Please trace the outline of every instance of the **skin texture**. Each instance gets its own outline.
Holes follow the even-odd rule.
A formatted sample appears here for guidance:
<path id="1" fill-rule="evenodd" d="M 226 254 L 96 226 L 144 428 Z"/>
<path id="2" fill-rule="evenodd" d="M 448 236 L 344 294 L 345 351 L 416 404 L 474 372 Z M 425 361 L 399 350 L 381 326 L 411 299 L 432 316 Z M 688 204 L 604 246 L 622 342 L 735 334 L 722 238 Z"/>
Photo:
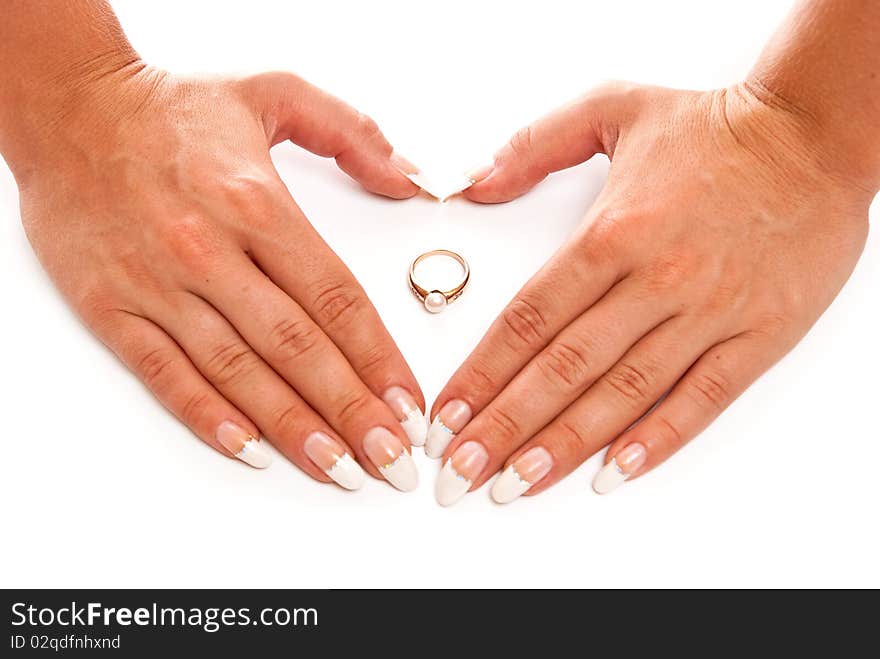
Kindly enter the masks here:
<path id="1" fill-rule="evenodd" d="M 122 42 L 112 15 L 102 2 L 65 3 L 70 16 L 57 36 L 65 53 L 63 75 L 39 59 L 21 64 L 32 69 L 29 76 L 4 70 L 9 82 L 4 93 L 0 146 L 19 183 L 23 225 L 40 261 L 82 321 L 142 379 L 159 400 L 200 438 L 223 454 L 231 455 L 216 439 L 216 429 L 229 420 L 254 436 L 266 436 L 278 450 L 318 481 L 330 480 L 306 455 L 302 444 L 312 432 L 321 432 L 339 442 L 375 477 L 380 473 L 363 452 L 362 441 L 369 429 L 384 425 L 408 448 L 409 441 L 381 396 L 391 386 L 403 387 L 424 407 L 417 383 L 360 285 L 307 221 L 276 172 L 269 157 L 270 146 L 288 139 L 322 156 L 334 157 L 341 168 L 371 191 L 398 199 L 417 193 L 374 121 L 290 73 L 272 73 L 244 78 L 181 78 L 148 67 Z M 12 3 L 20 31 L 30 24 L 45 30 L 45 3 Z M 40 103 L 21 79 L 56 80 Z M 29 35 L 9 34 L 12 49 Z"/>
<path id="2" fill-rule="evenodd" d="M 876 4 L 801 2 L 744 83 L 707 93 L 609 83 L 519 131 L 464 196 L 478 203 L 504 202 L 523 194 L 551 172 L 570 167 L 602 152 L 612 159 L 608 182 L 578 231 L 512 300 L 437 398 L 432 416 L 451 400 L 466 401 L 476 415 L 443 453 L 449 459 L 464 442 L 481 441 L 491 456 L 472 490 L 535 446 L 547 449 L 554 467 L 527 494 L 542 492 L 607 445 L 606 462 L 635 441 L 647 449 L 647 459 L 629 475 L 635 478 L 660 464 L 710 424 L 737 396 L 802 338 L 847 281 L 866 242 L 869 205 L 880 184 L 880 109 L 877 102 L 880 11 Z M 823 81 L 817 72 L 827 76 L 835 95 L 820 92 Z"/>
<path id="3" fill-rule="evenodd" d="M 578 232 L 512 301 L 437 399 L 435 413 L 451 400 L 465 401 L 475 415 L 445 451 L 448 458 L 463 442 L 480 442 L 490 457 L 474 488 L 529 449 L 543 447 L 554 460 L 551 469 L 528 493 L 540 492 L 606 445 L 608 460 L 634 441 L 646 447 L 647 458 L 634 477 L 656 466 L 702 430 L 759 375 L 796 344 L 832 300 L 851 272 L 866 240 L 868 206 L 880 183 L 880 80 L 878 76 L 880 5 L 870 0 L 800 2 L 744 84 L 702 93 L 610 83 L 519 132 L 464 195 L 480 204 L 507 201 L 524 193 L 550 173 L 604 152 L 613 160 L 608 183 Z M 384 426 L 407 448 L 410 443 L 381 397 L 390 387 L 401 387 L 424 407 L 416 381 L 356 280 L 314 231 L 275 172 L 268 154 L 270 146 L 287 139 L 330 158 L 372 192 L 403 199 L 418 191 L 401 171 L 409 171 L 370 119 L 291 74 L 275 73 L 246 78 L 181 78 L 148 67 L 128 45 L 108 4 L 98 0 L 6 0 L 0 40 L 0 148 L 19 184 L 24 227 L 42 263 L 81 319 L 205 442 L 230 455 L 216 440 L 217 427 L 231 421 L 250 435 L 262 434 L 314 479 L 330 480 L 304 453 L 304 438 L 318 431 L 339 442 L 375 477 L 380 474 L 361 446 L 368 430 Z"/>

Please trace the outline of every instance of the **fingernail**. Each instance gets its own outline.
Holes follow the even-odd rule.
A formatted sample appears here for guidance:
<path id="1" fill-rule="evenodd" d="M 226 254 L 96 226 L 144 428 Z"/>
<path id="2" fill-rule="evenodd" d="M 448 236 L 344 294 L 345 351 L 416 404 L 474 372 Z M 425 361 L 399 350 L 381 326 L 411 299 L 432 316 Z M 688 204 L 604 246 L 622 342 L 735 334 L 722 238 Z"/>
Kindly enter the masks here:
<path id="1" fill-rule="evenodd" d="M 402 173 L 407 176 L 417 174 L 419 173 L 419 168 L 417 167 L 406 158 L 396 152 L 393 152 L 390 157 L 391 163 Z"/>
<path id="2" fill-rule="evenodd" d="M 398 386 L 393 386 L 386 391 L 383 398 L 386 403 L 397 416 L 412 445 L 422 447 L 425 443 L 428 429 L 427 420 L 414 399 L 406 390 Z"/>
<path id="3" fill-rule="evenodd" d="M 536 447 L 529 450 L 517 458 L 501 475 L 494 483 L 491 493 L 493 499 L 498 503 L 509 503 L 522 495 L 545 476 L 552 469 L 553 461 L 551 454 L 542 447 Z"/>
<path id="4" fill-rule="evenodd" d="M 482 165 L 469 170 L 465 176 L 473 184 L 474 184 L 488 177 L 495 167 L 494 162 L 492 163 Z"/>
<path id="5" fill-rule="evenodd" d="M 449 506 L 455 503 L 467 493 L 475 480 L 483 470 L 488 462 L 489 456 L 482 444 L 474 441 L 468 441 L 459 446 L 454 453 L 446 462 L 436 482 L 435 491 L 435 496 L 438 503 L 443 506 Z"/>
<path id="6" fill-rule="evenodd" d="M 456 433 L 460 432 L 472 417 L 471 407 L 462 400 L 453 400 L 446 403 L 434 419 L 428 431 L 425 449 L 426 454 L 433 459 L 441 457 Z"/>
<path id="7" fill-rule="evenodd" d="M 633 474 L 645 464 L 647 457 L 646 447 L 639 443 L 633 443 L 628 445 L 616 454 L 614 458 L 599 471 L 593 481 L 592 486 L 595 492 L 599 494 L 606 494 L 620 486 Z"/>
<path id="8" fill-rule="evenodd" d="M 384 427 L 375 427 L 368 431 L 363 442 L 364 451 L 386 480 L 401 491 L 412 491 L 418 486 L 418 472 L 411 456 L 397 437 Z"/>
<path id="9" fill-rule="evenodd" d="M 470 178 L 455 176 L 451 178 L 441 178 L 439 181 L 431 178 L 421 172 L 406 175 L 413 183 L 417 185 L 429 195 L 442 202 L 459 193 L 474 183 Z"/>
<path id="10" fill-rule="evenodd" d="M 304 450 L 309 459 L 330 478 L 345 489 L 356 490 L 362 486 L 365 476 L 362 468 L 340 444 L 322 432 L 313 432 L 306 439 L 304 443 Z"/>
<path id="11" fill-rule="evenodd" d="M 261 444 L 259 439 L 233 422 L 225 421 L 218 428 L 215 435 L 217 441 L 238 459 L 256 468 L 266 468 L 271 464 L 272 460 L 271 456 Z"/>

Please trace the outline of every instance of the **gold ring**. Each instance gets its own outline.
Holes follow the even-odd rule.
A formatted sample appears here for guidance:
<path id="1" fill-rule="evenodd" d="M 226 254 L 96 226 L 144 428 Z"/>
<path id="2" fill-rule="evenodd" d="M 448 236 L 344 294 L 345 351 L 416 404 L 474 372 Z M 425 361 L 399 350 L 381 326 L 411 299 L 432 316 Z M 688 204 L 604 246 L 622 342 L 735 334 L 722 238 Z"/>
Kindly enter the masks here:
<path id="1" fill-rule="evenodd" d="M 449 250 L 439 249 L 420 254 L 412 263 L 409 270 L 409 284 L 413 293 L 424 305 L 427 311 L 434 313 L 438 313 L 444 310 L 447 305 L 459 297 L 463 292 L 469 280 L 470 270 L 467 262 L 461 255 Z M 428 289 L 417 283 L 415 279 L 415 270 L 418 264 L 424 260 L 434 256 L 444 256 L 452 258 L 460 264 L 463 270 L 463 278 L 454 288 L 444 291 L 433 289 Z"/>

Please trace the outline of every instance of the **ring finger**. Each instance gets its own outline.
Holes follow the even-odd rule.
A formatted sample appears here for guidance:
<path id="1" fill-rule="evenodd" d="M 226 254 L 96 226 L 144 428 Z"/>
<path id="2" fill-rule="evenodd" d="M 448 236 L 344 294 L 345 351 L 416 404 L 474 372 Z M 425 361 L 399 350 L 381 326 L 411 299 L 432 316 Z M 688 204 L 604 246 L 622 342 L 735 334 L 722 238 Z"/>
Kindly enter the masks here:
<path id="1" fill-rule="evenodd" d="M 437 484 L 437 499 L 442 503 L 450 502 L 462 488 L 462 474 L 477 486 L 481 484 L 476 478 L 477 462 L 483 461 L 479 471 L 490 474 L 497 470 L 509 455 L 558 415 L 610 368 L 633 345 L 672 315 L 671 303 L 663 305 L 646 293 L 643 283 L 632 277 L 620 283 L 554 339 L 550 345 L 533 358 L 502 392 L 461 431 L 445 451 L 445 455 L 452 458 L 452 464 L 447 460 Z M 469 445 L 465 452 L 474 452 L 468 468 L 471 473 L 463 474 L 453 466 L 460 461 L 459 447 Z"/>
<path id="2" fill-rule="evenodd" d="M 363 469 L 353 458 L 353 453 L 344 441 L 251 348 L 225 319 L 205 301 L 189 293 L 179 293 L 166 299 L 166 307 L 154 312 L 161 325 L 184 350 L 197 368 L 225 397 L 254 421 L 268 440 L 291 461 L 316 480 L 327 482 L 331 479 L 346 489 L 358 489 L 363 483 Z M 229 442 L 235 439 L 231 429 L 227 434 Z"/>
<path id="3" fill-rule="evenodd" d="M 400 490 L 410 491 L 418 485 L 418 474 L 410 453 L 410 443 L 397 418 L 386 404 L 368 389 L 336 346 L 295 301 L 290 298 L 241 253 L 226 255 L 227 268 L 218 269 L 217 275 L 224 283 L 200 287 L 206 290 L 195 290 L 234 326 L 245 342 L 296 391 L 298 395 L 342 437 L 354 451 L 359 461 L 374 476 L 382 476 Z"/>
<path id="4" fill-rule="evenodd" d="M 714 333 L 701 321 L 691 317 L 676 317 L 666 322 L 638 343 L 572 405 L 528 442 L 507 461 L 505 470 L 492 487 L 492 496 L 497 502 L 506 503 L 525 493 L 537 494 L 566 476 L 619 435 L 651 409 L 713 342 Z"/>

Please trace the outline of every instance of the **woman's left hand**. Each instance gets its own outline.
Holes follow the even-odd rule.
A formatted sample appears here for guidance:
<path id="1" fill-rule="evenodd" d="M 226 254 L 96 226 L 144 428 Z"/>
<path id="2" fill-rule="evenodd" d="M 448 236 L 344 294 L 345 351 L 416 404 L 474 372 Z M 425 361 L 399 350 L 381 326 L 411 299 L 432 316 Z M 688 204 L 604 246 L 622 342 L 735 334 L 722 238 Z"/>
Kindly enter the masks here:
<path id="1" fill-rule="evenodd" d="M 607 445 L 606 465 L 592 484 L 601 494 L 656 467 L 704 429 L 761 374 L 798 342 L 835 297 L 855 266 L 868 234 L 867 212 L 875 187 L 802 109 L 791 107 L 756 84 L 746 83 L 722 90 L 698 93 L 615 83 L 602 87 L 519 132 L 465 195 L 474 202 L 504 202 L 524 193 L 551 172 L 572 166 L 601 151 L 612 159 L 608 182 L 578 231 L 508 304 L 481 342 L 437 397 L 426 450 L 446 462 L 437 483 L 437 500 L 448 506 L 504 468 L 492 491 L 495 501 L 504 502 L 548 488 Z"/>

